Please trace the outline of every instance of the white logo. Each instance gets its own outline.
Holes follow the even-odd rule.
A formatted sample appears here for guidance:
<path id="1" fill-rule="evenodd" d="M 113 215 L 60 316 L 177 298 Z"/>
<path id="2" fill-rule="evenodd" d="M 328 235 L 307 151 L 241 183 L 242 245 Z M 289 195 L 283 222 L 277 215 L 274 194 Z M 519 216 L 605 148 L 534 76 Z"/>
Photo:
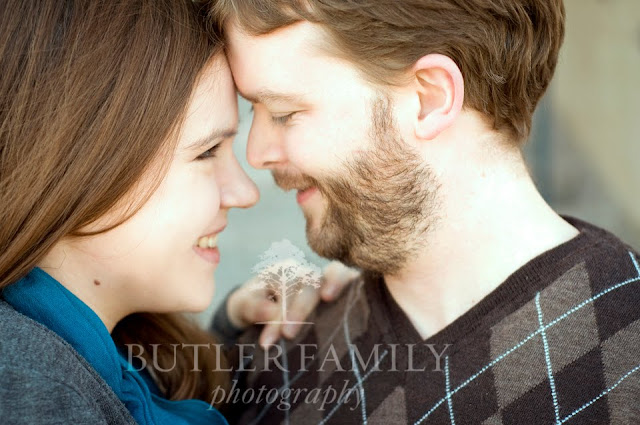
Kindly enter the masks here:
<path id="1" fill-rule="evenodd" d="M 260 262 L 252 268 L 252 272 L 257 274 L 257 279 L 249 286 L 255 290 L 267 290 L 270 295 L 281 303 L 282 315 L 282 321 L 273 321 L 261 323 L 310 323 L 306 322 L 288 321 L 286 316 L 287 310 L 287 300 L 293 295 L 301 293 L 306 287 L 319 288 L 322 275 L 321 268 L 307 261 L 303 252 L 288 240 L 272 243 L 269 249 L 260 256 Z"/>

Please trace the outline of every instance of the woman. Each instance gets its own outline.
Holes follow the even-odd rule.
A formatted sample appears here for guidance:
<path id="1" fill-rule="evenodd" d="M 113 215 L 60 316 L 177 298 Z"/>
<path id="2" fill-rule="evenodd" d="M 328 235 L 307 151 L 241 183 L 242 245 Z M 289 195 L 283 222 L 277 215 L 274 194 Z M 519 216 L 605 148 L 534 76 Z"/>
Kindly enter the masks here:
<path id="1" fill-rule="evenodd" d="M 215 374 L 215 357 L 201 354 L 197 364 L 194 350 L 145 351 L 143 358 L 169 371 L 153 377 L 130 366 L 122 347 L 126 344 L 152 344 L 214 343 L 210 336 L 174 312 L 203 311 L 210 303 L 214 290 L 212 275 L 220 259 L 216 244 L 230 208 L 251 206 L 258 200 L 258 191 L 234 158 L 231 143 L 237 127 L 236 95 L 231 75 L 215 34 L 205 34 L 192 0 L 75 1 L 71 0 L 6 0 L 0 3 L 0 199 L 4 214 L 0 231 L 0 335 L 0 416 L 2 423 L 129 423 L 226 423 L 223 417 L 204 400 L 225 379 Z"/>

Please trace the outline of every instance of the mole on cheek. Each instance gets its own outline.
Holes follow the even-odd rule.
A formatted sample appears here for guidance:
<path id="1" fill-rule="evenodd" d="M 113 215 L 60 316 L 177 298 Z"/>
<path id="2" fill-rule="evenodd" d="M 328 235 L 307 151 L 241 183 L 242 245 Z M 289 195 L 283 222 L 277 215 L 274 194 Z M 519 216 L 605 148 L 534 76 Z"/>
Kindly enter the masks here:
<path id="1" fill-rule="evenodd" d="M 98 286 L 101 285 L 101 282 L 97 280 L 94 280 L 94 285 Z"/>

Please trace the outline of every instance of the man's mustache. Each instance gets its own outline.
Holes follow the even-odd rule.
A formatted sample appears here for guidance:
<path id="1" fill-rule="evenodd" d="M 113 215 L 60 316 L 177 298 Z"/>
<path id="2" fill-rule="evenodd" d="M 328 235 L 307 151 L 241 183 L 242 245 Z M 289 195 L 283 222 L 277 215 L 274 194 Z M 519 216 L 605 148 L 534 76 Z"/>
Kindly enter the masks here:
<path id="1" fill-rule="evenodd" d="M 293 190 L 305 190 L 311 187 L 315 187 L 319 186 L 319 182 L 315 179 L 309 176 L 303 174 L 290 172 L 288 171 L 273 170 L 272 175 L 277 186 L 286 191 Z"/>

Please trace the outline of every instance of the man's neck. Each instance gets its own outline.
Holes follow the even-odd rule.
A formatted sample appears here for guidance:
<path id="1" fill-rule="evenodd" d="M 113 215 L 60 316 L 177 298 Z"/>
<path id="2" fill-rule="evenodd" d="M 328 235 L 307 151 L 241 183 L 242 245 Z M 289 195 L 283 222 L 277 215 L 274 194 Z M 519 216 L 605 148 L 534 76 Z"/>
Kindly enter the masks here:
<path id="1" fill-rule="evenodd" d="M 450 324 L 499 286 L 507 277 L 537 256 L 573 238 L 579 232 L 554 212 L 539 195 L 522 162 L 521 167 L 511 164 L 508 168 L 488 170 L 479 168 L 460 171 L 454 182 L 440 188 L 448 194 L 438 219 L 428 234 L 424 235 L 426 246 L 398 274 L 384 276 L 387 287 L 396 301 L 405 312 L 422 338 L 426 339 Z"/>

